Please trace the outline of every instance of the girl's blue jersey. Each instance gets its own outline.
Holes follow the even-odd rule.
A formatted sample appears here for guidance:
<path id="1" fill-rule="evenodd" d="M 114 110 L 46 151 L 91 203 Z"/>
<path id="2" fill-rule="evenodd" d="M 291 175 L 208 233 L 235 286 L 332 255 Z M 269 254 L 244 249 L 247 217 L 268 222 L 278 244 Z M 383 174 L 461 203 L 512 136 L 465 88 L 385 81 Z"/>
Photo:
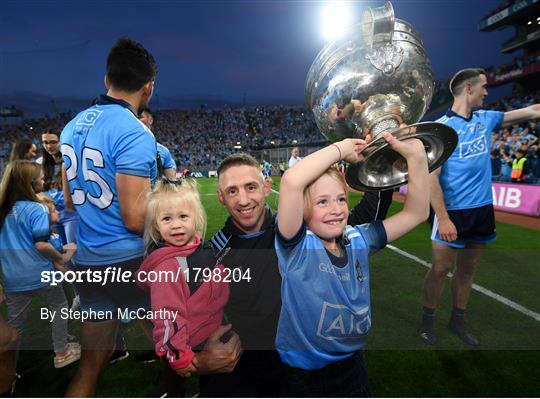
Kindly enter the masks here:
<path id="1" fill-rule="evenodd" d="M 281 294 L 282 304 L 276 340 L 276 347 L 283 361 L 293 367 L 309 370 L 321 368 L 329 364 L 349 357 L 356 351 L 364 347 L 371 324 L 369 256 L 386 245 L 387 241 L 386 232 L 381 221 L 376 221 L 372 223 L 358 226 L 347 226 L 344 237 L 344 245 L 347 255 L 347 263 L 342 267 L 334 265 L 327 253 L 320 238 L 305 228 L 291 240 L 286 240 L 277 233 L 275 243 L 282 280 Z"/>
<path id="2" fill-rule="evenodd" d="M 35 249 L 35 243 L 39 241 L 47 242 L 50 235 L 50 215 L 47 207 L 37 202 L 29 201 L 17 201 L 6 218 L 0 232 L 0 261 L 3 278 L 3 284 L 5 292 L 19 292 L 40 289 L 48 284 L 41 281 L 41 272 L 54 270 L 51 261 Z"/>

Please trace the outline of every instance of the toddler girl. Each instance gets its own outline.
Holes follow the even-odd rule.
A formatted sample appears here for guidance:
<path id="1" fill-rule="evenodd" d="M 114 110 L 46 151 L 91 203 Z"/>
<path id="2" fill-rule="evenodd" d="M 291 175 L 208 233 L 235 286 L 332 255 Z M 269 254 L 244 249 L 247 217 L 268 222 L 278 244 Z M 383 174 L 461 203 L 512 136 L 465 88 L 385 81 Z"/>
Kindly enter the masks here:
<path id="1" fill-rule="evenodd" d="M 196 188 L 195 183 L 159 181 L 150 195 L 148 201 L 144 235 L 147 257 L 139 269 L 139 284 L 148 289 L 151 295 L 151 306 L 153 311 L 169 311 L 162 313 L 163 317 L 153 318 L 153 336 L 157 355 L 166 357 L 175 373 L 187 377 L 198 369 L 197 356 L 192 349 L 207 339 L 211 333 L 221 325 L 223 310 L 229 296 L 229 286 L 224 280 L 223 265 L 217 263 L 211 246 L 203 241 L 206 224 L 206 215 Z"/>

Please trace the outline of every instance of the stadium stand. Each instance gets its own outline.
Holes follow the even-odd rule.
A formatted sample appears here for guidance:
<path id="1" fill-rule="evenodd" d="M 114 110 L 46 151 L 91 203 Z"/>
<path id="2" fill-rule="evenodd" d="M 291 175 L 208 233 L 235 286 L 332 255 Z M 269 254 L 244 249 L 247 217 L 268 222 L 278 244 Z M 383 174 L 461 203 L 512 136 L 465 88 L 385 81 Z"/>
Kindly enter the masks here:
<path id="1" fill-rule="evenodd" d="M 266 107 L 261 106 L 250 108 L 236 108 L 173 110 L 165 110 L 157 112 L 154 127 L 154 134 L 159 141 L 168 147 L 180 168 L 186 168 L 192 171 L 214 170 L 224 157 L 235 151 L 245 151 L 252 152 L 272 148 L 299 146 L 319 146 L 325 143 L 324 137 L 319 134 L 313 118 L 304 107 L 288 107 L 284 106 Z M 504 174 L 508 160 L 512 160 L 517 149 L 521 147 L 527 149 L 527 158 L 529 162 L 528 183 L 540 183 L 540 128 L 533 120 L 523 124 L 500 130 L 492 135 L 491 151 L 493 155 L 493 176 L 496 181 L 509 181 L 509 175 Z M 39 134 L 48 128 L 60 131 L 72 116 L 67 112 L 52 118 L 25 119 L 19 124 L 0 125 L 0 166 L 7 161 L 12 144 L 18 138 L 26 137 L 33 139 L 40 150 Z M 515 95 L 489 104 L 488 108 L 507 111 L 540 102 L 540 90 L 524 96 Z"/>

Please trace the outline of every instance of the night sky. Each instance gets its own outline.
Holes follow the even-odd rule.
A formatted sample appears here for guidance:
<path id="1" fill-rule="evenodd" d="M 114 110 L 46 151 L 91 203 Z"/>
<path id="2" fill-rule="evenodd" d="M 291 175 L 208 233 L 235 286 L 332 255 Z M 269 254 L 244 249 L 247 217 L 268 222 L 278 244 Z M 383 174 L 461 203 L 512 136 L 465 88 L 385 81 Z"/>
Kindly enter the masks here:
<path id="1" fill-rule="evenodd" d="M 8 1 L 3 0 L 0 10 L 0 106 L 6 105 L 2 98 L 27 98 L 31 96 L 90 98 L 104 91 L 103 77 L 107 52 L 119 36 L 128 35 L 141 42 L 155 56 L 159 69 L 155 93 L 162 102 L 175 98 L 207 98 L 239 103 L 272 103 L 303 104 L 304 82 L 308 68 L 325 42 L 321 33 L 321 13 L 327 2 L 303 1 L 200 1 L 195 2 L 165 1 Z M 483 16 L 499 4 L 501 0 L 398 0 L 393 2 L 396 16 L 413 24 L 423 39 L 437 78 L 443 78 L 464 67 L 498 65 L 509 61 L 518 54 L 504 55 L 500 53 L 500 45 L 515 33 L 510 28 L 490 33 L 479 33 L 476 27 Z M 359 20 L 363 7 L 383 2 L 348 2 L 353 12 L 353 20 Z"/>

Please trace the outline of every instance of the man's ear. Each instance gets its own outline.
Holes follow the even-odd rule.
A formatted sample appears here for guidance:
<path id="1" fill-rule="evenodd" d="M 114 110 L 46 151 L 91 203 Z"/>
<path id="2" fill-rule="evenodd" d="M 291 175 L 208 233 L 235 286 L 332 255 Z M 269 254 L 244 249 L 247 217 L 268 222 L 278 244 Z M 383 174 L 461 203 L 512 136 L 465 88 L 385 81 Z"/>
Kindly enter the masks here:
<path id="1" fill-rule="evenodd" d="M 107 74 L 105 74 L 104 79 L 104 84 L 107 90 L 111 89 L 110 88 L 110 82 Z"/>
<path id="2" fill-rule="evenodd" d="M 471 94 L 472 90 L 472 84 L 469 82 L 468 81 L 465 85 L 466 92 L 467 94 Z"/>
<path id="3" fill-rule="evenodd" d="M 152 96 L 154 87 L 154 81 L 150 81 L 143 86 L 143 96 L 147 101 L 148 102 Z"/>
<path id="4" fill-rule="evenodd" d="M 219 202 L 223 205 L 225 205 L 225 202 L 221 191 L 218 187 L 217 193 Z"/>
<path id="5" fill-rule="evenodd" d="M 270 195 L 272 186 L 272 180 L 269 178 L 265 178 L 264 180 L 264 184 L 263 188 L 265 197 L 267 197 Z"/>

